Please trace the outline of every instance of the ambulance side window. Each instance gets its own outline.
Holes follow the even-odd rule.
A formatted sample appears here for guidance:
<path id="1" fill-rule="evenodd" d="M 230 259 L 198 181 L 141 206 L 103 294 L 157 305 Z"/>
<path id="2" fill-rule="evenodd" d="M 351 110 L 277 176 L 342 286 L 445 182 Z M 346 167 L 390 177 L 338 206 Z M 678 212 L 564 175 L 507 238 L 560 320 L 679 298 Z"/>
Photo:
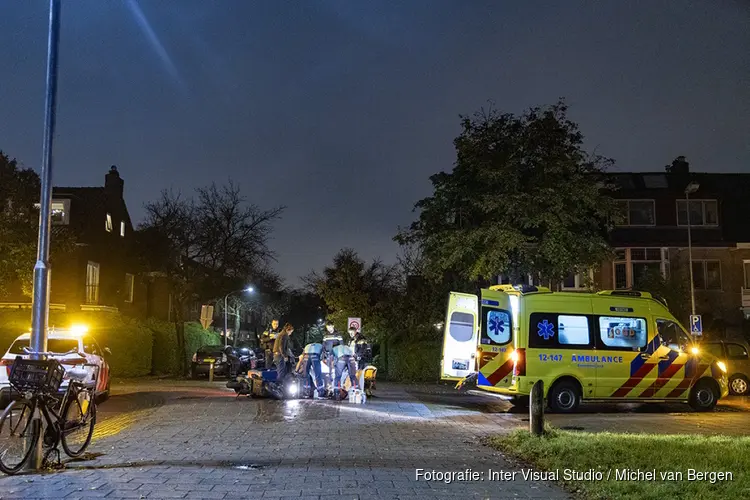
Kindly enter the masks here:
<path id="1" fill-rule="evenodd" d="M 599 337 L 604 349 L 627 350 L 636 351 L 640 350 L 646 346 L 648 337 L 647 330 L 647 323 L 645 318 L 602 316 L 598 318 L 600 337 Z"/>
<path id="2" fill-rule="evenodd" d="M 589 317 L 584 315 L 570 315 L 554 313 L 532 313 L 529 319 L 529 347 L 540 348 L 572 348 L 593 347 Z"/>

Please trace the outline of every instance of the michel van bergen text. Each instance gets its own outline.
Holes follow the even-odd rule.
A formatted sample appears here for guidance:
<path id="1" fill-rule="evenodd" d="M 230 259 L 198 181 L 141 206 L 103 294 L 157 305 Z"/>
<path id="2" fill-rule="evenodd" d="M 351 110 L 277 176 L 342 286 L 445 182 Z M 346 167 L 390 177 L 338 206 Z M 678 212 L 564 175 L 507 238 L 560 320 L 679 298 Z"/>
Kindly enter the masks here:
<path id="1" fill-rule="evenodd" d="M 474 481 L 605 481 L 609 480 L 616 481 L 700 481 L 714 484 L 720 482 L 734 480 L 733 473 L 728 471 L 704 471 L 693 469 L 667 471 L 661 471 L 654 469 L 630 469 L 626 468 L 601 470 L 591 469 L 586 470 L 560 469 L 545 471 L 530 469 L 523 469 L 510 471 L 489 469 L 485 471 L 469 469 L 458 471 L 442 471 L 421 469 L 417 468 L 415 472 L 415 480 L 420 481 L 432 481 L 448 483 Z"/>

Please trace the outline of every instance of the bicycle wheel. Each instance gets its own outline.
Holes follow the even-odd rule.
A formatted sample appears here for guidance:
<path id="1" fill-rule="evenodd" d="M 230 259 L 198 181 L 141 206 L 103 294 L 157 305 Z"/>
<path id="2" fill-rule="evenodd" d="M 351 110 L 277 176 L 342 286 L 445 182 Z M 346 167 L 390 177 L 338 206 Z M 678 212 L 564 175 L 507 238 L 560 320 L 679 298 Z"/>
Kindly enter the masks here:
<path id="1" fill-rule="evenodd" d="M 22 468 L 32 451 L 36 438 L 32 423 L 33 407 L 31 403 L 25 399 L 11 402 L 3 412 L 0 418 L 0 470 L 7 474 L 15 474 Z"/>
<path id="2" fill-rule="evenodd" d="M 96 421 L 96 404 L 92 392 L 85 390 L 78 393 L 77 397 L 73 398 L 69 398 L 61 414 L 62 418 L 61 429 L 61 443 L 66 454 L 71 457 L 79 457 L 85 450 L 91 441 Z"/>

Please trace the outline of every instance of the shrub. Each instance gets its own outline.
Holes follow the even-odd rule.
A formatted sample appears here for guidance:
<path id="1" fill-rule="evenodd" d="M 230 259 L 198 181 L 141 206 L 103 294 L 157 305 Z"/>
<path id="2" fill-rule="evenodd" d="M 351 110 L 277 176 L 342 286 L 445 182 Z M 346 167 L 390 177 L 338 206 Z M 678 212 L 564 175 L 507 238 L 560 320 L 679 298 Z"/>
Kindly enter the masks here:
<path id="1" fill-rule="evenodd" d="M 443 344 L 429 341 L 421 342 L 412 342 L 404 341 L 397 344 L 392 344 L 388 346 L 387 374 L 389 379 L 404 382 L 435 382 L 439 377 L 439 367 L 442 345 Z"/>
<path id="2" fill-rule="evenodd" d="M 145 323 L 153 335 L 153 357 L 152 374 L 179 374 L 179 368 L 176 331 L 174 323 L 170 323 L 149 318 Z M 203 329 L 199 323 L 189 322 L 185 324 L 185 356 L 189 365 L 192 356 L 198 348 L 204 345 L 220 345 L 221 337 L 209 330 Z"/>
<path id="3" fill-rule="evenodd" d="M 50 311 L 49 327 L 68 327 L 74 324 L 84 324 L 89 326 L 90 332 L 101 348 L 109 347 L 113 354 L 107 358 L 113 376 L 126 377 L 134 377 L 146 375 L 151 372 L 152 342 L 151 332 L 136 320 L 118 313 L 104 312 L 78 312 L 74 313 Z M 27 309 L 20 310 L 0 310 L 0 348 L 4 353 L 16 337 L 31 330 L 31 311 Z"/>

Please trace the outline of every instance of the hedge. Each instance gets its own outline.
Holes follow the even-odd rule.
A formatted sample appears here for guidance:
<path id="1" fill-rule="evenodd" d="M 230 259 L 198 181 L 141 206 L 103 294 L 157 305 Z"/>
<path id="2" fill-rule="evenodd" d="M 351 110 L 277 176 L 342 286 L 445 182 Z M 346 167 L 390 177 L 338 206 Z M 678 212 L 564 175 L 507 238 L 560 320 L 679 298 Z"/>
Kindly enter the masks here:
<path id="1" fill-rule="evenodd" d="M 141 322 L 118 313 L 106 312 L 83 312 L 71 313 L 50 311 L 49 327 L 68 327 L 74 324 L 85 324 L 101 348 L 109 347 L 113 353 L 108 359 L 113 377 L 133 377 L 146 375 L 151 372 L 152 338 L 150 332 Z M 30 330 L 31 322 L 31 310 L 0 310 L 0 348 L 4 354 L 17 336 Z"/>
<path id="2" fill-rule="evenodd" d="M 108 359 L 114 377 L 136 377 L 151 374 L 178 374 L 178 357 L 176 337 L 174 324 L 155 320 L 142 321 L 117 313 L 96 311 L 71 313 L 50 310 L 49 327 L 68 327 L 74 324 L 85 324 L 98 343 L 102 348 L 109 347 L 113 353 Z M 31 311 L 27 309 L 22 310 L 0 309 L 0 355 L 5 352 L 18 335 L 30 331 L 31 323 Z M 220 336 L 208 330 L 203 329 L 199 323 L 185 323 L 186 350 L 185 354 L 188 364 L 193 353 L 201 346 L 220 344 Z"/>
<path id="3" fill-rule="evenodd" d="M 164 374 L 178 374 L 179 370 L 176 332 L 174 323 L 170 323 L 151 319 L 144 322 L 153 335 L 153 358 L 152 373 L 157 375 Z M 222 342 L 220 335 L 205 329 L 197 322 L 187 322 L 185 326 L 185 354 L 188 365 L 194 353 L 201 347 L 205 345 L 218 345 Z"/>
<path id="4" fill-rule="evenodd" d="M 396 344 L 389 344 L 387 350 L 387 373 L 388 379 L 403 382 L 433 382 L 439 379 L 439 367 L 442 347 L 442 343 L 436 342 L 422 341 L 424 342 L 403 342 Z"/>

